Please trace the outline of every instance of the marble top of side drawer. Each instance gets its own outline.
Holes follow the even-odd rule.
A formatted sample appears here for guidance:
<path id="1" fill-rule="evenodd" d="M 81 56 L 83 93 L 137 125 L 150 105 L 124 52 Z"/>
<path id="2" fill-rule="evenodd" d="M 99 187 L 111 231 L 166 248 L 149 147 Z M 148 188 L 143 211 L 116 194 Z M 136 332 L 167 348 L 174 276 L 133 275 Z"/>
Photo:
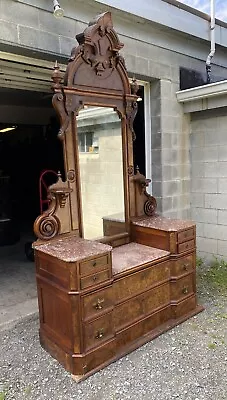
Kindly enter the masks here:
<path id="1" fill-rule="evenodd" d="M 160 260 L 170 254 L 168 251 L 162 250 L 155 248 L 143 245 L 133 242 L 117 247 L 112 249 L 112 270 L 114 275 L 119 273 L 144 264 Z"/>
<path id="2" fill-rule="evenodd" d="M 34 245 L 34 248 L 39 251 L 57 258 L 57 259 L 68 262 L 74 262 L 82 260 L 90 257 L 102 255 L 104 253 L 112 251 L 112 247 L 98 242 L 79 238 L 77 236 L 69 237 L 51 241 L 47 243 L 38 245 Z"/>
<path id="3" fill-rule="evenodd" d="M 167 231 L 177 231 L 190 228 L 190 227 L 195 226 L 195 222 L 187 220 L 175 219 L 164 217 L 157 215 L 154 216 L 150 217 L 142 217 L 136 218 L 132 220 L 132 224 L 140 227 L 156 229 Z"/>

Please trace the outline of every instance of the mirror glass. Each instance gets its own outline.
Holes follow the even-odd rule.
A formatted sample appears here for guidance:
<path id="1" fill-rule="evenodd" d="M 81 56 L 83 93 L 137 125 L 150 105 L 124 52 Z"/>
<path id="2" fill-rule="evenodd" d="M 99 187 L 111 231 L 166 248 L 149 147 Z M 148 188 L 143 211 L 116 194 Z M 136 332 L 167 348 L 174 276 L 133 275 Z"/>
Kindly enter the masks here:
<path id="1" fill-rule="evenodd" d="M 122 136 L 121 121 L 116 111 L 111 108 L 105 107 L 97 107 L 85 106 L 79 113 L 77 120 L 77 125 L 80 175 L 81 183 L 82 211 L 82 218 L 84 238 L 89 239 L 94 239 L 105 236 L 110 236 L 119 233 L 125 232 L 125 217 L 123 169 L 122 144 Z"/>

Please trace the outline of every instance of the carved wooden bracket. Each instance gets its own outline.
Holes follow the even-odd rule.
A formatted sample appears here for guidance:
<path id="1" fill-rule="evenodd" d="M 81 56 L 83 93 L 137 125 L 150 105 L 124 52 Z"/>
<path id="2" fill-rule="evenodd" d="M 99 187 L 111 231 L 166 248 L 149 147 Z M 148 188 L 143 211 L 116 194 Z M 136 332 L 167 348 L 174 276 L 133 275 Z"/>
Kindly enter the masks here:
<path id="1" fill-rule="evenodd" d="M 136 174 L 133 179 L 134 179 L 135 187 L 135 196 L 136 212 L 137 216 L 141 216 L 145 214 L 148 216 L 150 216 L 154 215 L 156 211 L 157 205 L 156 199 L 148 193 L 147 193 L 146 189 L 151 181 L 150 179 L 146 179 L 146 177 L 139 172 L 139 168 L 137 166 L 137 170 Z"/>
<path id="2" fill-rule="evenodd" d="M 48 208 L 42 215 L 38 216 L 34 223 L 34 233 L 39 239 L 46 240 L 50 239 L 61 233 L 65 233 L 70 231 L 70 227 L 69 214 L 66 205 L 67 199 L 72 191 L 69 187 L 67 182 L 63 182 L 61 178 L 61 174 L 58 172 L 58 180 L 55 184 L 51 185 L 48 189 L 48 197 L 50 201 L 50 204 Z M 65 210 L 62 209 L 66 208 Z"/>

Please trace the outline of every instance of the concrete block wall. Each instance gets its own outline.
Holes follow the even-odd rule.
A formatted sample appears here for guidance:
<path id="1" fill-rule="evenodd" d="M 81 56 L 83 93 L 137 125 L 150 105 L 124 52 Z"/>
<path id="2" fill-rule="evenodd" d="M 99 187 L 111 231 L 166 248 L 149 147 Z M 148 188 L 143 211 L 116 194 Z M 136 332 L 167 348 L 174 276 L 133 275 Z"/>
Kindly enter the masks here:
<path id="1" fill-rule="evenodd" d="M 158 199 L 158 210 L 167 216 L 181 218 L 190 218 L 190 153 L 189 134 L 190 124 L 189 117 L 183 113 L 182 107 L 177 102 L 175 93 L 179 88 L 179 66 L 195 68 L 204 72 L 205 62 L 210 46 L 208 42 L 195 40 L 187 35 L 182 35 L 170 29 L 161 29 L 156 25 L 132 15 L 98 3 L 91 0 L 85 2 L 70 0 L 61 0 L 61 4 L 65 11 L 65 18 L 57 20 L 53 17 L 52 8 L 52 1 L 40 0 L 0 0 L 0 21 L 1 25 L 0 38 L 0 49 L 27 55 L 34 57 L 48 59 L 52 62 L 57 58 L 62 62 L 67 60 L 72 48 L 76 44 L 75 35 L 83 31 L 89 21 L 97 14 L 108 10 L 112 11 L 114 26 L 125 46 L 122 51 L 129 74 L 143 80 L 150 82 L 151 90 L 151 107 L 150 111 L 151 123 L 151 144 L 152 164 L 152 181 L 153 195 Z M 227 74 L 222 50 L 218 47 L 212 72 L 220 75 L 222 71 Z"/>
<path id="2" fill-rule="evenodd" d="M 220 110 L 217 109 L 204 112 L 195 113 L 191 115 L 191 202 L 192 218 L 197 222 L 197 247 L 200 255 L 209 261 L 214 256 L 222 257 L 227 260 L 227 137 L 226 133 L 227 119 L 227 108 Z"/>

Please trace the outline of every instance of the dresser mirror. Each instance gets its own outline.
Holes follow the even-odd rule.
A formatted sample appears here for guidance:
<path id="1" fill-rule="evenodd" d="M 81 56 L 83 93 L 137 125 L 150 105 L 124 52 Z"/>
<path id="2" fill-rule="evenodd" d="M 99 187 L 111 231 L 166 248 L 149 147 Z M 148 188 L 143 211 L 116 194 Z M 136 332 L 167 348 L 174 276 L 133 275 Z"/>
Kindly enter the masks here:
<path id="1" fill-rule="evenodd" d="M 96 239 L 100 237 L 107 236 L 125 231 L 125 213 L 124 190 L 123 163 L 122 134 L 121 121 L 116 111 L 109 107 L 89 106 L 85 105 L 79 112 L 77 118 L 77 136 L 79 160 L 79 168 L 81 191 L 81 214 L 83 237 L 87 239 Z M 112 227 L 110 230 L 110 220 Z"/>

